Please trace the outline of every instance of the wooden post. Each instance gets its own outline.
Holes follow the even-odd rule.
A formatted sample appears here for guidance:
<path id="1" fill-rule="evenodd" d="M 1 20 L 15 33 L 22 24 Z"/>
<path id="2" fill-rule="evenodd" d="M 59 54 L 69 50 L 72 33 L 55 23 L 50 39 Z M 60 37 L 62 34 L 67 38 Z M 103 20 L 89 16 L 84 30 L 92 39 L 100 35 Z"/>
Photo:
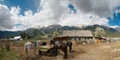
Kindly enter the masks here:
<path id="1" fill-rule="evenodd" d="M 10 40 L 7 40 L 3 43 L 5 43 L 6 50 L 9 51 L 10 49 Z"/>
<path id="2" fill-rule="evenodd" d="M 0 41 L 0 50 L 1 52 L 0 53 L 3 58 L 4 52 L 3 43 L 4 42 Z"/>

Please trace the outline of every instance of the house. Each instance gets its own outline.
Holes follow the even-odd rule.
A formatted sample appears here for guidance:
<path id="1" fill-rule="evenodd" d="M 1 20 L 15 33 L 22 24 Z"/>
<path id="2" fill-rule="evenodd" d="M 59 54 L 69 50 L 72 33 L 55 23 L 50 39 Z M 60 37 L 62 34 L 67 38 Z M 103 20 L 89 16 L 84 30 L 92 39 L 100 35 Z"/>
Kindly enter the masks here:
<path id="1" fill-rule="evenodd" d="M 63 30 L 63 35 L 61 36 L 66 37 L 68 37 L 70 41 L 71 40 L 74 40 L 78 43 L 84 43 L 82 42 L 88 43 L 95 42 L 94 39 L 94 37 L 91 31 L 89 30 L 65 30 L 64 32 Z"/>

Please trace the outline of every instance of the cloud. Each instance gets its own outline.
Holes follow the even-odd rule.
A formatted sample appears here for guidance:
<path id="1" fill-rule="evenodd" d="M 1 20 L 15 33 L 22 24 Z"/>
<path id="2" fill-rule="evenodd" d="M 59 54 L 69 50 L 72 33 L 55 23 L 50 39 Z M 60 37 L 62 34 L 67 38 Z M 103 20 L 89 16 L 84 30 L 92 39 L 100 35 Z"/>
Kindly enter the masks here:
<path id="1" fill-rule="evenodd" d="M 89 14 L 85 14 L 79 11 L 78 10 L 77 14 L 69 14 L 65 15 L 63 19 L 61 19 L 61 21 L 59 23 L 64 26 L 65 25 L 74 26 L 75 25 L 79 26 L 82 25 L 92 25 L 96 24 L 103 25 L 108 25 L 108 21 L 110 21 L 105 18 L 102 18 L 98 16 Z M 92 16 L 92 18 L 89 17 Z"/>
<path id="2" fill-rule="evenodd" d="M 13 14 L 15 21 L 16 19 L 18 24 L 21 24 L 22 29 L 23 28 L 27 28 L 25 29 L 32 27 L 46 26 L 54 24 L 58 24 L 59 22 L 58 21 L 62 18 L 60 17 L 65 16 L 63 15 L 67 13 L 68 15 L 69 11 L 69 10 L 67 6 L 68 2 L 67 0 L 66 1 L 62 0 L 57 0 L 59 1 L 54 0 L 48 1 L 50 0 L 41 0 L 40 9 L 39 11 L 34 14 L 33 13 L 31 10 L 25 11 L 24 15 L 26 16 L 21 15 L 21 16 L 17 14 L 16 15 L 16 11 L 15 13 L 11 12 Z M 18 27 L 16 26 L 15 26 L 14 30 Z M 20 11 L 19 8 L 18 10 Z"/>
<path id="3" fill-rule="evenodd" d="M 40 5 L 42 9 L 41 10 L 40 12 L 45 14 L 49 14 L 47 16 L 48 18 L 52 18 L 52 20 L 56 20 L 55 21 L 60 19 L 62 16 L 63 15 L 69 11 L 67 7 L 68 3 L 68 1 L 66 0 L 50 0 L 52 1 L 46 0 L 41 0 L 41 5 Z"/>
<path id="4" fill-rule="evenodd" d="M 7 29 L 11 29 L 14 25 L 14 23 L 11 17 L 11 14 L 9 8 L 7 6 L 3 5 L 0 4 L 0 30 Z"/>
<path id="5" fill-rule="evenodd" d="M 112 16 L 113 10 L 114 8 L 120 5 L 119 2 L 120 4 L 120 0 L 113 0 L 115 1 L 111 0 L 70 0 L 70 2 L 74 5 L 75 5 L 76 8 L 81 11 L 85 13 L 89 13 L 97 15 L 101 17 L 105 17 Z"/>
<path id="6" fill-rule="evenodd" d="M 116 25 L 114 26 L 108 26 L 112 28 L 116 28 L 120 27 Z"/>
<path id="7" fill-rule="evenodd" d="M 108 25 L 108 21 L 110 21 L 106 19 L 106 16 L 108 16 L 112 14 L 112 11 L 110 9 L 113 5 L 110 6 L 111 1 L 106 0 L 103 2 L 104 1 L 88 0 L 69 0 L 71 1 L 65 0 L 49 0 L 51 1 L 47 0 L 41 0 L 40 5 L 39 11 L 34 14 L 33 13 L 31 10 L 25 11 L 24 15 L 26 16 L 21 16 L 17 14 L 16 13 L 16 17 L 17 17 L 19 18 L 15 20 L 20 20 L 16 22 L 21 25 L 19 26 L 15 26 L 14 29 L 15 30 L 18 28 L 23 30 L 31 27 L 35 27 L 46 26 L 54 24 L 59 24 L 64 26 L 65 25 L 73 26 L 74 25 L 92 25 L 96 24 L 103 25 Z M 77 10 L 77 12 L 72 14 L 71 12 L 70 14 L 70 8 L 68 8 L 68 6 L 70 3 L 73 4 L 73 8 Z M 90 16 L 93 16 L 91 19 Z M 20 11 L 19 8 L 18 10 Z"/>
<path id="8" fill-rule="evenodd" d="M 119 5 L 120 1 L 118 0 L 113 0 L 115 1 L 109 0 L 96 0 L 98 1 L 94 0 L 41 0 L 40 3 L 38 10 L 36 13 L 32 13 L 34 12 L 31 10 L 26 11 L 25 10 L 24 15 L 22 15 L 20 14 L 21 10 L 21 8 L 17 7 L 11 7 L 11 9 L 10 10 L 7 6 L 3 5 L 0 5 L 1 6 L 3 7 L 0 7 L 0 24 L 1 22 L 3 23 L 0 26 L 0 27 L 11 30 L 15 31 L 18 30 L 23 30 L 33 27 L 37 27 L 35 28 L 39 27 L 46 26 L 54 24 L 59 24 L 64 26 L 65 25 L 73 26 L 74 25 L 92 25 L 96 24 L 103 25 L 110 25 L 108 24 L 109 20 L 105 17 L 112 16 L 113 10 L 113 9 Z M 70 13 L 70 11 L 74 11 L 69 8 L 70 7 L 69 5 L 70 3 L 72 7 L 72 9 L 73 7 L 76 12 L 74 13 Z M 6 21 L 4 22 L 1 21 Z M 6 17 L 7 15 L 7 19 Z M 5 24 L 6 23 L 8 24 Z"/>
<path id="9" fill-rule="evenodd" d="M 30 27 L 28 27 L 29 25 L 25 24 L 25 21 L 29 19 L 27 19 L 23 21 L 22 18 L 23 20 L 23 15 L 20 15 L 20 12 L 21 10 L 19 6 L 17 7 L 11 7 L 10 13 L 11 13 L 12 18 L 14 25 L 11 30 L 10 28 L 9 30 L 13 31 L 24 30 Z M 30 15 L 26 12 L 24 17 L 26 17 L 27 14 L 27 16 Z M 26 25 L 27 25 L 27 26 L 26 27 Z"/>

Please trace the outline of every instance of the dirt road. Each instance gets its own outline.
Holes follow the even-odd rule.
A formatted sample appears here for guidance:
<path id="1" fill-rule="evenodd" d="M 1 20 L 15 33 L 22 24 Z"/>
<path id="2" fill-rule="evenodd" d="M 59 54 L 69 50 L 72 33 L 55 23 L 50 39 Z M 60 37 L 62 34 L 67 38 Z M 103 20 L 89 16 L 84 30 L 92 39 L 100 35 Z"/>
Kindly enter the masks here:
<path id="1" fill-rule="evenodd" d="M 111 56 L 110 47 L 109 45 L 100 45 L 90 48 L 86 48 L 86 50 L 87 50 L 85 54 L 80 54 L 73 59 L 75 60 L 79 60 L 77 59 L 82 60 L 111 60 Z"/>
<path id="2" fill-rule="evenodd" d="M 120 60 L 120 50 L 117 49 L 120 49 L 120 42 L 111 42 L 113 43 L 109 43 L 97 44 L 87 45 L 85 49 L 86 53 L 82 54 L 80 54 L 74 58 L 70 60 Z"/>
<path id="3" fill-rule="evenodd" d="M 120 42 L 113 42 L 111 43 L 107 43 L 97 44 L 93 44 L 81 45 L 73 46 L 73 52 L 69 53 L 68 51 L 68 59 L 65 60 L 119 60 L 120 58 L 120 48 L 119 50 L 120 46 Z M 55 57 L 44 56 L 40 57 L 38 56 L 37 52 L 35 53 L 32 51 L 31 50 L 30 57 L 26 57 L 26 55 L 25 55 L 23 47 L 13 47 L 13 48 L 16 52 L 18 57 L 22 59 L 19 60 L 23 59 L 21 60 L 64 60 L 62 56 L 63 54 L 64 53 L 59 53 L 59 55 Z"/>

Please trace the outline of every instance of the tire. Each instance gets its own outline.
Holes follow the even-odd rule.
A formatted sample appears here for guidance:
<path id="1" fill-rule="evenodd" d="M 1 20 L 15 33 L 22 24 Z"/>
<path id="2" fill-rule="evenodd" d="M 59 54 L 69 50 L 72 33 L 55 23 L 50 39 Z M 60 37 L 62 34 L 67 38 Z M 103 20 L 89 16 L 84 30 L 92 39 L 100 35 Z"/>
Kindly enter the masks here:
<path id="1" fill-rule="evenodd" d="M 58 52 L 58 51 L 54 49 L 50 49 L 48 52 L 49 56 L 57 56 Z"/>
<path id="2" fill-rule="evenodd" d="M 41 57 L 42 55 L 42 51 L 39 50 L 38 53 Z"/>

